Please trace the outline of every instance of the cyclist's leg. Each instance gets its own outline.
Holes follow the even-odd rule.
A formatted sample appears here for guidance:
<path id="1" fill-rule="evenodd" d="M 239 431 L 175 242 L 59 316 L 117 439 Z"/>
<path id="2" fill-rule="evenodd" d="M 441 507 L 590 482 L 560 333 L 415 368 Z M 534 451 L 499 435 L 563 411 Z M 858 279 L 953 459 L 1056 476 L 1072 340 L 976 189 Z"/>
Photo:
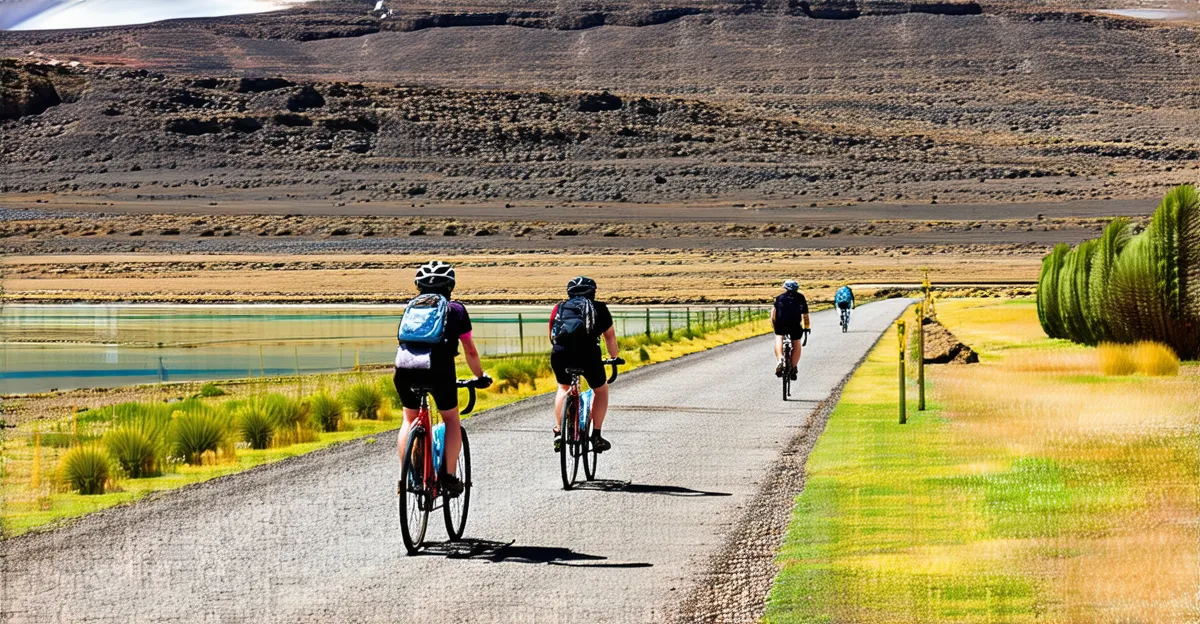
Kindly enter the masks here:
<path id="1" fill-rule="evenodd" d="M 796 368 L 801 355 L 802 347 L 801 342 L 802 332 L 801 327 L 798 322 L 795 328 L 791 329 L 792 343 L 791 361 L 790 364 L 791 368 Z"/>
<path id="2" fill-rule="evenodd" d="M 609 401 L 609 386 L 607 384 L 593 388 L 594 396 L 591 414 L 594 429 L 601 429 L 607 412 Z"/>
<path id="3" fill-rule="evenodd" d="M 570 391 L 570 385 L 559 384 L 558 389 L 556 393 L 554 414 L 555 418 L 555 431 L 561 431 L 561 413 L 565 399 Z"/>
<path id="4" fill-rule="evenodd" d="M 400 397 L 403 408 L 404 420 L 399 432 L 397 453 L 402 463 L 404 450 L 411 424 L 417 417 L 421 399 L 412 390 L 412 372 L 401 369 L 397 369 L 394 374 L 393 382 Z"/>
<path id="5" fill-rule="evenodd" d="M 783 340 L 783 335 L 779 333 L 776 333 L 775 338 L 775 342 L 774 351 L 776 360 L 780 360 L 782 358 Z"/>
<path id="6" fill-rule="evenodd" d="M 551 354 L 550 361 L 553 374 L 554 373 L 558 387 L 556 394 L 554 406 L 555 432 L 561 431 L 561 412 L 563 408 L 563 404 L 571 388 L 572 379 L 570 374 L 565 370 L 570 367 L 565 351 L 556 351 Z"/>
<path id="7" fill-rule="evenodd" d="M 458 402 L 458 391 L 453 373 L 447 378 L 442 378 L 432 394 L 439 413 L 445 425 L 443 469 L 448 474 L 453 474 L 461 448 L 461 435 Z"/>

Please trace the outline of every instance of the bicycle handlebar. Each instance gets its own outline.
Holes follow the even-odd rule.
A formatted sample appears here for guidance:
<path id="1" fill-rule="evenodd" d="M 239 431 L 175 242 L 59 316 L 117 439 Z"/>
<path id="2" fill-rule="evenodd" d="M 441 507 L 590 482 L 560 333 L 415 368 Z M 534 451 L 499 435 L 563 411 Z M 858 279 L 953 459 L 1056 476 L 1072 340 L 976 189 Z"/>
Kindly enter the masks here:
<path id="1" fill-rule="evenodd" d="M 456 387 L 461 388 L 467 388 L 469 395 L 468 402 L 466 407 L 460 411 L 460 415 L 466 415 L 472 412 L 475 406 L 476 400 L 476 389 L 480 387 L 485 388 L 491 385 L 491 378 L 485 375 L 484 378 L 456 380 Z M 486 378 L 486 384 L 479 384 Z"/>
<path id="2" fill-rule="evenodd" d="M 613 358 L 602 360 L 602 365 L 610 366 L 612 371 L 611 375 L 607 381 L 608 384 L 614 383 L 618 376 L 618 366 L 626 363 L 623 358 Z"/>

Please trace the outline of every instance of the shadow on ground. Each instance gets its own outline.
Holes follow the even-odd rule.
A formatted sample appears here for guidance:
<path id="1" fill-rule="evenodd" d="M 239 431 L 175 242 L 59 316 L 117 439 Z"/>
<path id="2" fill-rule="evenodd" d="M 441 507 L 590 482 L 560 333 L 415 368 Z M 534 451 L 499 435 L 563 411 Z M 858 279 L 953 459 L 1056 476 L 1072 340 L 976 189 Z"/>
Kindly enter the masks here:
<path id="1" fill-rule="evenodd" d="M 609 492 L 620 492 L 654 494 L 670 496 L 686 496 L 690 497 L 711 496 L 732 496 L 727 492 L 704 491 L 677 486 L 665 485 L 638 484 L 626 481 L 599 479 L 594 481 L 577 483 L 574 487 L 579 490 L 587 490 Z"/>
<path id="2" fill-rule="evenodd" d="M 518 563 L 556 565 L 575 567 L 620 568 L 637 568 L 652 567 L 651 563 L 641 562 L 620 563 L 607 561 L 607 557 L 576 552 L 568 548 L 539 546 L 516 545 L 512 542 L 501 542 L 479 539 L 466 539 L 454 542 L 427 543 L 420 555 L 442 556 L 448 559 L 459 559 L 480 560 L 496 563 Z"/>

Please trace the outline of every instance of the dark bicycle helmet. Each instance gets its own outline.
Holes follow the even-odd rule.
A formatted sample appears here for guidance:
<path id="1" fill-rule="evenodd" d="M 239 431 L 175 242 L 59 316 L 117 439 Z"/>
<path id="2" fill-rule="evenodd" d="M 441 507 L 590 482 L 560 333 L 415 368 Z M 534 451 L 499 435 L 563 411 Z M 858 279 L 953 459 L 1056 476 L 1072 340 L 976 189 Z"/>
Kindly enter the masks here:
<path id="1" fill-rule="evenodd" d="M 438 289 L 453 290 L 455 283 L 455 271 L 451 265 L 437 259 L 419 267 L 414 280 L 419 289 Z"/>
<path id="2" fill-rule="evenodd" d="M 584 276 L 580 276 L 571 280 L 567 285 L 567 293 L 569 297 L 584 296 L 590 299 L 594 298 L 597 287 L 596 282 L 592 279 Z"/>
<path id="3" fill-rule="evenodd" d="M 788 280 L 783 283 L 784 290 L 791 292 L 798 292 L 800 287 L 797 281 L 793 280 Z"/>

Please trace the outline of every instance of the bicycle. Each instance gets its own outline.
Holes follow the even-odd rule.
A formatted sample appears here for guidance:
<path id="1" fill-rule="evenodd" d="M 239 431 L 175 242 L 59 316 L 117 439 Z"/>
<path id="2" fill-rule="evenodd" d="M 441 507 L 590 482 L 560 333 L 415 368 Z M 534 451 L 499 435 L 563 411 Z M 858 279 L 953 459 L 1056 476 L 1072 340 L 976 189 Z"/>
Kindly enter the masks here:
<path id="1" fill-rule="evenodd" d="M 785 334 L 782 338 L 782 347 L 781 351 L 784 363 L 789 363 L 782 377 L 783 383 L 782 390 L 783 400 L 786 401 L 789 399 L 791 392 L 792 373 L 797 370 L 795 367 L 790 366 L 792 349 L 792 338 Z M 808 332 L 804 330 L 801 340 L 801 345 L 806 347 Z"/>
<path id="2" fill-rule="evenodd" d="M 843 333 L 847 333 L 850 319 L 851 308 L 840 308 L 840 322 L 841 328 Z"/>
<path id="3" fill-rule="evenodd" d="M 440 506 L 450 541 L 462 539 L 468 514 L 472 483 L 469 439 L 465 428 L 460 427 L 462 446 L 454 474 L 463 482 L 464 490 L 461 495 L 451 498 L 442 491 L 440 479 L 443 458 L 445 423 L 433 426 L 429 401 L 430 388 L 414 387 L 414 391 L 422 398 L 417 417 L 411 425 L 405 447 L 401 469 L 400 483 L 404 485 L 404 492 L 398 492 L 398 507 L 403 541 L 409 555 L 415 555 L 423 544 L 427 528 L 429 513 Z M 462 417 L 473 411 L 476 401 L 476 379 L 456 381 L 456 387 L 468 389 L 469 397 L 466 407 L 459 413 Z"/>
<path id="4" fill-rule="evenodd" d="M 571 490 L 577 479 L 579 466 L 582 461 L 586 480 L 591 481 L 595 479 L 599 453 L 592 446 L 592 432 L 591 409 L 592 399 L 591 390 L 585 393 L 580 392 L 580 377 L 585 373 L 582 369 L 568 368 L 567 372 L 571 377 L 570 389 L 563 402 L 562 412 L 560 416 L 560 427 L 562 442 L 559 449 L 561 476 L 564 490 Z M 618 376 L 618 365 L 626 363 L 620 358 L 602 360 L 602 366 L 611 366 L 611 375 L 606 383 L 612 384 Z"/>

